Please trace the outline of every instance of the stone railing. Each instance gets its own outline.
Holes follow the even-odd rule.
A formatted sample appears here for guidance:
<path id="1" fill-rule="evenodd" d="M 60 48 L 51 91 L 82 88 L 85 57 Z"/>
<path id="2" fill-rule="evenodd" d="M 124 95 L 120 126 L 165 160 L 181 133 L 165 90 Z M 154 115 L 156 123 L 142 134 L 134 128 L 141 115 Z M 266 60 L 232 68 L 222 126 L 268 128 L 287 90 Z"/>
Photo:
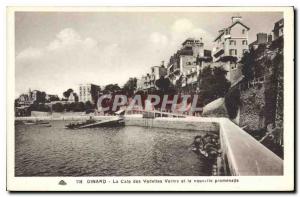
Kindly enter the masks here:
<path id="1" fill-rule="evenodd" d="M 192 117 L 180 118 L 165 118 L 145 119 L 140 116 L 126 116 L 125 125 L 140 126 L 174 129 L 208 131 L 219 131 L 223 164 L 225 172 L 225 175 L 241 176 L 266 175 L 283 175 L 283 160 L 263 145 L 242 129 L 227 118 Z"/>

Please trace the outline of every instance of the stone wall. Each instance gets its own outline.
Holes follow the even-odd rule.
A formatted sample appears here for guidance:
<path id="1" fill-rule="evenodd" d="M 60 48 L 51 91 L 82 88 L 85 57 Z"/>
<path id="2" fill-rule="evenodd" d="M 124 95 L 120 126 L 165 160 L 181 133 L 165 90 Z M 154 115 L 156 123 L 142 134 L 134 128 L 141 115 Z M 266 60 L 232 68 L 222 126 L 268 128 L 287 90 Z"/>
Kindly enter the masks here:
<path id="1" fill-rule="evenodd" d="M 209 131 L 213 131 L 217 132 L 219 129 L 218 123 L 213 120 L 215 119 L 211 118 L 161 118 L 149 119 L 137 117 L 126 116 L 125 121 L 125 125 L 136 126 L 151 127 L 162 128 L 170 129 L 189 130 Z"/>

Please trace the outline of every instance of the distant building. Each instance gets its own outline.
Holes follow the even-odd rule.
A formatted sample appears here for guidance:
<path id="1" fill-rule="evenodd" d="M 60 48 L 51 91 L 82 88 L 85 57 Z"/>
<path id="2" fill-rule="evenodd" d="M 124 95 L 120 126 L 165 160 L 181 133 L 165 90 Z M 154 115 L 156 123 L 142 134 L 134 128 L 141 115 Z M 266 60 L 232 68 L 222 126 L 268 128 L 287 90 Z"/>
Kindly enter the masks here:
<path id="1" fill-rule="evenodd" d="M 30 97 L 32 102 L 37 101 L 40 99 L 41 91 L 36 90 L 32 90 L 34 91 L 29 92 Z"/>
<path id="2" fill-rule="evenodd" d="M 59 95 L 48 94 L 47 93 L 45 98 L 47 102 L 55 101 L 59 101 L 60 100 L 58 96 Z"/>
<path id="3" fill-rule="evenodd" d="M 47 97 L 46 93 L 38 90 L 33 90 L 32 92 L 30 88 L 28 92 L 29 93 L 24 93 L 19 96 L 20 97 L 16 99 L 17 104 L 21 106 L 28 106 L 34 103 L 43 103 L 47 102 Z"/>
<path id="4" fill-rule="evenodd" d="M 99 93 L 100 93 L 100 86 L 93 84 L 80 84 L 79 87 L 79 102 L 85 102 L 89 101 L 94 104 L 97 101 Z"/>
<path id="5" fill-rule="evenodd" d="M 270 33 L 269 35 L 266 33 L 258 33 L 257 35 L 257 39 L 253 42 L 250 45 L 249 43 L 249 48 L 252 49 L 256 50 L 257 49 L 259 45 L 265 44 L 268 45 L 266 44 L 271 44 L 272 40 L 272 36 Z"/>
<path id="6" fill-rule="evenodd" d="M 143 75 L 142 77 L 137 79 L 137 86 L 136 90 L 139 91 L 144 89 L 144 84 Z"/>
<path id="7" fill-rule="evenodd" d="M 232 23 L 229 27 L 219 30 L 219 35 L 215 38 L 214 43 L 215 47 L 214 45 L 213 53 L 214 61 L 217 61 L 223 57 L 230 56 L 236 57 L 239 59 L 243 56 L 244 52 L 248 50 L 248 32 L 250 28 L 242 23 L 242 17 L 238 16 L 234 16 L 233 18 L 232 16 Z"/>
<path id="8" fill-rule="evenodd" d="M 68 102 L 75 102 L 75 95 L 74 94 L 76 93 L 71 92 L 69 97 L 68 98 Z"/>
<path id="9" fill-rule="evenodd" d="M 214 66 L 222 66 L 227 72 L 227 79 L 232 82 L 236 80 L 241 77 L 241 70 L 237 64 L 240 60 L 245 52 L 249 50 L 248 39 L 248 32 L 250 29 L 249 27 L 242 23 L 242 17 L 238 16 L 232 17 L 232 21 L 231 25 L 226 28 L 221 29 L 217 37 L 215 38 L 214 43 L 213 56 Z"/>
<path id="10" fill-rule="evenodd" d="M 144 75 L 139 79 L 137 79 L 137 91 L 143 90 L 144 91 L 148 90 L 149 89 L 156 89 L 156 81 L 162 77 L 165 77 L 167 74 L 167 69 L 164 65 L 164 64 L 163 60 L 160 66 L 152 66 L 150 69 L 150 73 L 148 73 L 145 75 Z"/>
<path id="11" fill-rule="evenodd" d="M 28 94 L 21 94 L 17 100 L 18 104 L 18 105 L 25 106 L 30 105 L 32 103 L 31 100 L 31 99 Z"/>
<path id="12" fill-rule="evenodd" d="M 176 83 L 182 84 L 182 88 L 189 84 L 193 83 L 197 83 L 197 80 L 191 80 L 190 77 L 194 79 L 198 78 L 199 71 L 201 70 L 201 67 L 205 67 L 204 62 L 209 62 L 212 60 L 211 55 L 211 51 L 204 49 L 204 43 L 202 42 L 202 38 L 199 39 L 189 38 L 182 43 L 182 47 L 172 56 L 170 58 L 168 66 L 168 76 L 172 84 L 176 85 Z M 197 75 L 196 77 L 191 75 Z"/>
<path id="13" fill-rule="evenodd" d="M 167 70 L 164 65 L 164 64 L 163 60 L 161 66 L 155 66 L 151 67 L 151 73 L 149 79 L 149 88 L 156 88 L 156 81 L 160 79 L 161 77 L 165 77 L 167 74 Z"/>
<path id="14" fill-rule="evenodd" d="M 284 20 L 283 18 L 281 19 L 274 24 L 273 34 L 274 40 L 275 40 L 283 36 L 284 32 Z"/>

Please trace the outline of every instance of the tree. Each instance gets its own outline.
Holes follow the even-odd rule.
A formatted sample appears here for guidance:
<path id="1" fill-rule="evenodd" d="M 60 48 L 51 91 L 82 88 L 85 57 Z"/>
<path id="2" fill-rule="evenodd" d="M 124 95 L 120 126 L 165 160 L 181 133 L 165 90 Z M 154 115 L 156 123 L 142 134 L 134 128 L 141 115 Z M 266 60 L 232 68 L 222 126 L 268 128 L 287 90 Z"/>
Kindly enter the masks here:
<path id="1" fill-rule="evenodd" d="M 85 110 L 87 110 L 94 109 L 94 105 L 89 101 L 86 101 L 85 104 Z"/>
<path id="2" fill-rule="evenodd" d="M 122 89 L 117 85 L 119 84 L 109 84 L 105 86 L 104 91 L 104 92 L 111 93 L 115 93 L 120 91 Z"/>
<path id="3" fill-rule="evenodd" d="M 205 67 L 201 73 L 200 82 L 200 88 L 201 96 L 203 99 L 204 104 L 206 104 L 220 97 L 224 97 L 230 87 L 230 82 L 226 79 L 226 75 L 227 71 L 222 67 L 216 67 L 212 69 L 209 65 L 208 67 Z"/>
<path id="4" fill-rule="evenodd" d="M 75 102 L 78 102 L 79 101 L 79 97 L 78 97 L 77 93 L 74 92 L 73 95 L 75 99 Z"/>
<path id="5" fill-rule="evenodd" d="M 55 101 L 59 101 L 60 100 L 58 96 L 56 95 L 54 96 L 50 96 L 49 100 L 50 102 Z"/>
<path id="6" fill-rule="evenodd" d="M 55 103 L 54 105 L 53 103 L 52 110 L 55 112 L 63 112 L 64 110 L 65 109 L 63 104 L 61 103 Z"/>
<path id="7" fill-rule="evenodd" d="M 74 108 L 74 112 L 83 112 L 85 110 L 85 106 L 83 102 L 77 102 L 73 105 L 75 105 Z"/>
<path id="8" fill-rule="evenodd" d="M 226 79 L 227 71 L 222 67 L 215 67 L 213 70 L 214 79 L 215 83 L 214 86 L 214 90 L 216 97 L 224 97 L 230 87 L 230 82 Z"/>
<path id="9" fill-rule="evenodd" d="M 159 89 L 160 90 L 163 92 L 167 92 L 170 88 L 170 86 L 171 82 L 170 82 L 169 78 L 165 78 L 164 76 L 161 76 L 160 79 L 156 80 L 155 84 Z"/>
<path id="10" fill-rule="evenodd" d="M 73 91 L 73 89 L 69 88 L 67 91 L 63 92 L 63 96 L 67 99 Z"/>
<path id="11" fill-rule="evenodd" d="M 124 84 L 123 89 L 124 93 L 126 93 L 126 95 L 131 96 L 133 95 L 135 90 L 136 90 L 137 84 L 137 79 L 135 78 L 129 78 L 129 80 Z"/>
<path id="12" fill-rule="evenodd" d="M 237 117 L 238 113 L 238 111 L 242 103 L 240 97 L 241 97 L 239 88 L 238 90 L 236 87 L 229 90 L 225 97 L 225 104 L 228 115 L 230 119 L 235 119 Z"/>
<path id="13" fill-rule="evenodd" d="M 243 56 L 241 60 L 242 66 L 242 73 L 244 76 L 247 81 L 248 79 L 248 81 L 253 79 L 254 78 L 254 74 L 253 67 L 255 66 L 254 53 L 252 49 L 250 52 L 246 52 Z"/>

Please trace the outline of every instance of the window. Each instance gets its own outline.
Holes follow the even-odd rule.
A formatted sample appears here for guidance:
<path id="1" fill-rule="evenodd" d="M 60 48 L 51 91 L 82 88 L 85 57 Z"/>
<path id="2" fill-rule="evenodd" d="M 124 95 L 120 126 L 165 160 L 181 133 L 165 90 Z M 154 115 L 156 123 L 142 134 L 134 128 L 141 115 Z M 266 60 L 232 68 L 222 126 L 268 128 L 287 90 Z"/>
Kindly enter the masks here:
<path id="1" fill-rule="evenodd" d="M 231 69 L 236 69 L 237 68 L 237 64 L 236 63 L 232 63 L 231 65 Z"/>
<path id="2" fill-rule="evenodd" d="M 245 34 L 246 30 L 244 28 L 242 31 L 242 34 Z"/>
<path id="3" fill-rule="evenodd" d="M 234 40 L 230 40 L 229 44 L 232 45 L 236 45 L 236 41 Z"/>
<path id="4" fill-rule="evenodd" d="M 237 55 L 237 50 L 235 49 L 230 49 L 229 53 L 230 53 L 231 56 Z"/>
<path id="5" fill-rule="evenodd" d="M 247 40 L 243 40 L 242 43 L 242 45 L 247 45 Z"/>

